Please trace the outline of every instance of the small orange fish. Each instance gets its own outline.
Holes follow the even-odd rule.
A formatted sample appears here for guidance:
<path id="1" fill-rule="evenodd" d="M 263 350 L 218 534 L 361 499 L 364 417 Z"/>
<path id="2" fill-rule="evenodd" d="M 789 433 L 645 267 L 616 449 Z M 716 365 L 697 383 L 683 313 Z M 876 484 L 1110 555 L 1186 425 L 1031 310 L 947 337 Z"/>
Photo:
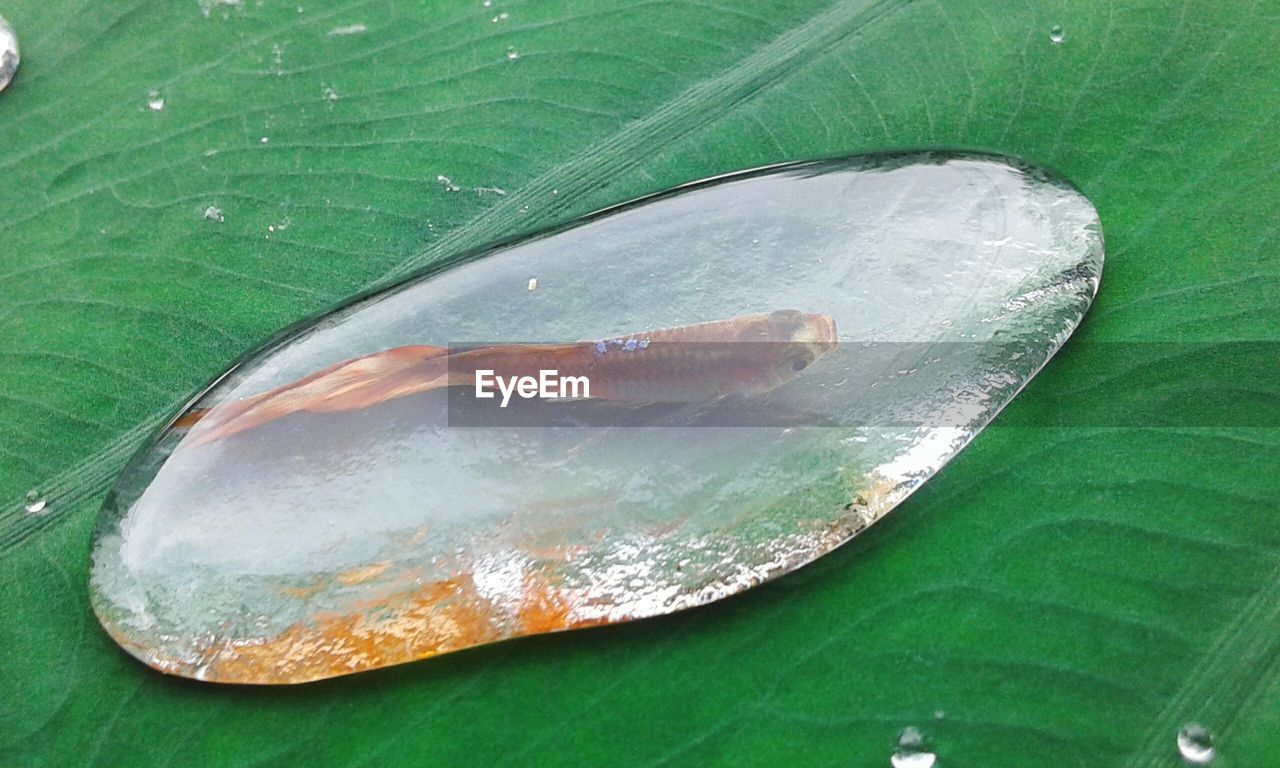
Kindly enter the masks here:
<path id="1" fill-rule="evenodd" d="M 537 377 L 540 371 L 555 371 L 559 376 L 589 379 L 588 397 L 630 403 L 667 403 L 708 401 L 731 394 L 752 395 L 766 393 L 786 382 L 836 346 L 836 329 L 831 316 L 783 310 L 686 326 L 631 334 L 608 340 L 553 344 L 494 345 L 461 350 L 432 346 L 403 346 L 342 362 L 266 392 L 183 416 L 178 426 L 197 424 L 190 446 L 215 441 L 297 412 L 328 413 L 357 410 L 409 395 L 452 386 L 475 385 L 478 370 L 494 378 Z"/>

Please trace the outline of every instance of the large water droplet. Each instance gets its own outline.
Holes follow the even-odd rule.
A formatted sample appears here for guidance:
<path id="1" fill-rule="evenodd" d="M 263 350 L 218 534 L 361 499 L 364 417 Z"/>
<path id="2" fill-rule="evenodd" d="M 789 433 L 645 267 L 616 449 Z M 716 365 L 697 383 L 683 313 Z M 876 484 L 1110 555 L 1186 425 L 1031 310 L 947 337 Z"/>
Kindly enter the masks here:
<path id="1" fill-rule="evenodd" d="M 1079 322 L 1101 279 L 1102 245 L 1096 211 L 1076 190 L 1035 168 L 994 156 L 925 153 L 860 157 L 735 174 L 634 203 L 568 227 L 476 252 L 444 272 L 425 273 L 317 320 L 245 358 L 131 463 L 115 486 L 95 533 L 91 593 L 101 623 L 130 652 L 171 673 L 220 681 L 293 683 L 385 666 L 501 639 L 664 614 L 734 594 L 813 560 L 874 523 L 954 456 L 1038 371 Z M 500 359 L 508 374 L 533 360 L 515 342 L 541 342 L 560 373 L 589 372 L 594 390 L 556 403 L 468 401 L 476 375 L 464 361 Z M 449 354 L 450 344 L 479 345 L 475 353 Z M 678 367 L 661 361 L 675 338 Z M 698 343 L 729 344 L 727 358 Z"/>
<path id="2" fill-rule="evenodd" d="M 1065 38 L 1065 34 L 1063 28 L 1059 25 L 1055 25 L 1050 28 L 1049 37 L 1050 41 L 1054 44 L 1061 44 Z"/>
<path id="3" fill-rule="evenodd" d="M 1198 765 L 1203 765 L 1211 763 L 1215 756 L 1214 739 L 1213 735 L 1209 730 L 1199 723 L 1192 722 L 1183 726 L 1179 731 L 1176 738 L 1178 752 L 1185 761 Z"/>
<path id="4" fill-rule="evenodd" d="M 38 489 L 31 489 L 26 496 L 25 511 L 30 514 L 39 514 L 43 513 L 47 506 L 47 500 Z"/>
<path id="5" fill-rule="evenodd" d="M 4 17 L 0 15 L 0 91 L 4 90 L 12 80 L 20 62 L 20 54 L 16 34 Z"/>
<path id="6" fill-rule="evenodd" d="M 933 768 L 937 761 L 936 755 L 927 745 L 922 733 L 914 727 L 907 727 L 901 733 L 897 744 L 890 758 L 891 768 Z"/>

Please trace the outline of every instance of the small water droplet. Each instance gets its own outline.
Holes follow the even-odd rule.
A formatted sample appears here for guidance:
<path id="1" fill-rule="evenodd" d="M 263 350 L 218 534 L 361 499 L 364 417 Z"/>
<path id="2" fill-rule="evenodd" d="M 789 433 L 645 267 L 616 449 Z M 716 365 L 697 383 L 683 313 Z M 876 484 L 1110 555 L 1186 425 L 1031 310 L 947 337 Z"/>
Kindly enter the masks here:
<path id="1" fill-rule="evenodd" d="M 1059 25 L 1053 25 L 1049 32 L 1049 38 L 1052 44 L 1061 44 L 1065 38 L 1065 34 L 1063 28 Z"/>
<path id="2" fill-rule="evenodd" d="M 495 16 L 491 19 L 491 23 L 497 23 L 508 20 L 509 16 L 508 12 L 504 11 Z"/>
<path id="3" fill-rule="evenodd" d="M 0 91 L 4 90 L 12 80 L 19 64 L 20 58 L 17 36 L 5 18 L 0 15 Z"/>
<path id="4" fill-rule="evenodd" d="M 25 511 L 30 514 L 40 514 L 47 508 L 47 501 L 41 493 L 36 489 L 31 489 L 26 496 Z"/>
<path id="5" fill-rule="evenodd" d="M 332 28 L 328 33 L 329 36 L 344 36 L 361 34 L 367 31 L 367 25 L 360 23 Z"/>
<path id="6" fill-rule="evenodd" d="M 901 733 L 897 744 L 891 756 L 890 761 L 892 768 L 933 768 L 937 760 L 936 754 L 928 748 L 921 732 L 914 727 L 907 727 Z"/>
<path id="7" fill-rule="evenodd" d="M 238 8 L 242 6 L 242 0 L 198 0 L 198 4 L 204 17 L 209 18 L 216 7 L 231 8 Z M 224 19 L 228 18 L 229 14 L 224 11 L 223 16 Z"/>
<path id="8" fill-rule="evenodd" d="M 165 105 L 165 98 L 157 90 L 152 90 L 148 92 L 147 103 L 148 108 L 153 111 L 159 111 L 163 109 Z"/>
<path id="9" fill-rule="evenodd" d="M 507 55 L 508 60 L 515 60 L 519 58 L 519 53 L 512 47 L 508 48 Z"/>
<path id="10" fill-rule="evenodd" d="M 224 215 L 222 210 L 215 205 L 210 205 L 203 211 L 203 219 L 207 221 L 215 221 L 220 223 L 224 221 Z"/>
<path id="11" fill-rule="evenodd" d="M 535 291 L 538 285 L 538 281 L 536 277 L 534 277 L 529 279 L 527 286 L 527 291 L 531 292 Z"/>
<path id="12" fill-rule="evenodd" d="M 1179 753 L 1183 759 L 1189 763 L 1197 765 L 1205 765 L 1211 762 L 1216 755 L 1213 735 L 1208 729 L 1196 722 L 1191 722 L 1183 726 L 1178 733 L 1176 741 Z"/>

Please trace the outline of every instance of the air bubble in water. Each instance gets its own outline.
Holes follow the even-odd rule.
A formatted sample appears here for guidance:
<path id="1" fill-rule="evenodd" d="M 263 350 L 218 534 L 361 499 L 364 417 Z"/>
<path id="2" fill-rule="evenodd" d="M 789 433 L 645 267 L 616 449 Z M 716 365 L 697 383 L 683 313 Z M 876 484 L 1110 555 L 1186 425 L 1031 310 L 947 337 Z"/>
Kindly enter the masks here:
<path id="1" fill-rule="evenodd" d="M 922 733 L 914 727 L 907 727 L 902 732 L 890 759 L 892 768 L 933 768 L 937 760 L 936 754 L 927 747 Z"/>
<path id="2" fill-rule="evenodd" d="M 1061 44 L 1065 38 L 1065 34 L 1063 28 L 1059 25 L 1055 25 L 1050 29 L 1049 36 L 1050 41 L 1054 44 Z"/>
<path id="3" fill-rule="evenodd" d="M 36 489 L 32 489 L 27 493 L 26 498 L 25 511 L 30 514 L 40 514 L 47 508 L 47 499 Z"/>
<path id="4" fill-rule="evenodd" d="M 4 90 L 11 81 L 18 67 L 20 58 L 17 38 L 12 28 L 4 18 L 0 15 L 0 91 Z"/>
<path id="5" fill-rule="evenodd" d="M 1178 751 L 1182 758 L 1189 763 L 1197 765 L 1205 765 L 1211 762 L 1215 756 L 1214 742 L 1213 734 L 1206 728 L 1198 723 L 1192 722 L 1185 725 L 1179 730 L 1176 740 Z"/>
<path id="6" fill-rule="evenodd" d="M 148 108 L 153 111 L 159 111 L 163 109 L 165 105 L 165 97 L 158 91 L 152 90 L 148 92 L 147 103 Z"/>

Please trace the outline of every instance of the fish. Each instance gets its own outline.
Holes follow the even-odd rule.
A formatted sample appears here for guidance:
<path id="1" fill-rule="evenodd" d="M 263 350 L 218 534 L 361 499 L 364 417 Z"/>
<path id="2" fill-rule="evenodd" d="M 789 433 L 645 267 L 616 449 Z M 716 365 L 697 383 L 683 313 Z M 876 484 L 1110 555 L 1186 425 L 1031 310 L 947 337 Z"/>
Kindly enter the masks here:
<path id="1" fill-rule="evenodd" d="M 607 339 L 555 344 L 504 344 L 463 348 L 420 345 L 400 346 L 334 364 L 296 381 L 242 399 L 184 415 L 175 425 L 193 428 L 184 442 L 193 447 L 221 440 L 296 413 L 335 413 L 359 410 L 402 397 L 453 386 L 475 386 L 478 375 L 510 380 L 519 377 L 537 377 L 540 371 L 555 371 L 560 377 L 585 377 L 589 382 L 579 398 L 639 404 L 713 401 L 731 395 L 753 396 L 767 393 L 791 380 L 838 345 L 833 317 L 789 309 L 682 326 L 634 333 Z"/>

